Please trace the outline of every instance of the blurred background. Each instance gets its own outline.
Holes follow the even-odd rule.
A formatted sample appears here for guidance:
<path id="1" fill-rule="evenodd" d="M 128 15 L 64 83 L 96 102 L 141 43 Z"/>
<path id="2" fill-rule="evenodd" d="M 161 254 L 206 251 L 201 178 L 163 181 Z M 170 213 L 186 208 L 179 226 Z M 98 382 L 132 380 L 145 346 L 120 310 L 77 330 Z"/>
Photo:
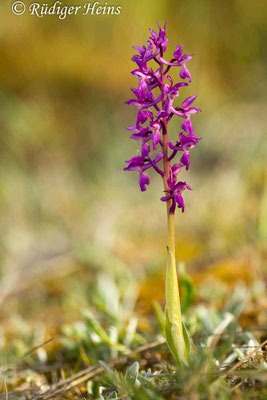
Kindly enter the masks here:
<path id="1" fill-rule="evenodd" d="M 181 92 L 181 100 L 190 95 L 197 94 L 196 104 L 203 112 L 194 117 L 195 133 L 204 138 L 191 153 L 191 169 L 182 176 L 194 189 L 185 194 L 186 209 L 184 214 L 178 212 L 176 221 L 177 261 L 183 261 L 196 287 L 196 303 L 220 308 L 235 288 L 245 288 L 250 295 L 241 324 L 255 327 L 264 325 L 264 273 L 266 267 L 267 205 L 266 127 L 267 123 L 266 77 L 267 3 L 260 0 L 226 0 L 222 2 L 207 0 L 158 0 L 134 1 L 121 0 L 121 14 L 117 16 L 69 16 L 65 21 L 51 15 L 40 18 L 28 15 L 16 16 L 11 12 L 11 1 L 0 2 L 0 256 L 1 347 L 7 351 L 16 347 L 15 353 L 58 332 L 62 325 L 78 318 L 82 309 L 92 307 L 95 284 L 110 289 L 110 277 L 121 285 L 124 290 L 135 294 L 137 301 L 136 309 L 140 316 L 139 328 L 150 330 L 145 315 L 152 310 L 151 298 L 164 302 L 164 275 L 166 252 L 166 206 L 159 200 L 162 195 L 162 182 L 152 174 L 151 184 L 144 194 L 138 188 L 138 174 L 123 171 L 124 161 L 138 153 L 138 145 L 123 128 L 134 123 L 137 110 L 123 104 L 131 95 L 129 90 L 138 84 L 129 72 L 134 68 L 131 58 L 134 53 L 131 45 L 144 45 L 149 35 L 148 28 L 167 22 L 168 50 L 170 56 L 177 44 L 184 44 L 184 52 L 195 53 L 188 66 L 192 76 L 192 85 Z M 173 123 L 171 136 L 178 132 Z M 79 5 L 81 0 L 70 3 Z"/>

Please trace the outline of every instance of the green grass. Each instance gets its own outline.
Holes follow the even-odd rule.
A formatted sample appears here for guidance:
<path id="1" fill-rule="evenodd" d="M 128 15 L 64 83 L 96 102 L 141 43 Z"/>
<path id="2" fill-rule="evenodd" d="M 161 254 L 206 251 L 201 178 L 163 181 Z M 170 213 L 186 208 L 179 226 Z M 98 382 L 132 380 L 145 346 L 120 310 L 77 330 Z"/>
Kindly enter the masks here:
<path id="1" fill-rule="evenodd" d="M 21 300 L 21 310 L 25 307 L 31 315 L 26 323 L 26 318 L 14 318 L 3 326 L 2 339 L 6 341 L 6 352 L 2 352 L 2 393 L 8 392 L 9 399 L 114 399 L 158 400 L 169 399 L 264 399 L 267 366 L 266 359 L 266 345 L 250 355 L 264 340 L 265 331 L 263 326 L 242 328 L 246 308 L 254 295 L 253 290 L 238 286 L 217 309 L 209 298 L 196 299 L 193 284 L 182 268 L 181 282 L 185 301 L 183 305 L 185 323 L 193 343 L 193 350 L 188 367 L 177 366 L 169 353 L 162 330 L 163 303 L 154 303 L 149 311 L 143 314 L 139 306 L 144 278 L 140 279 L 137 275 L 118 268 L 114 273 L 109 273 L 103 268 L 94 268 L 92 261 L 88 259 L 89 250 L 85 264 L 78 273 L 66 272 L 65 276 L 56 277 L 43 283 L 46 292 L 41 293 L 38 302 L 46 296 L 46 303 L 32 304 L 32 308 Z M 41 307 L 47 307 L 49 319 L 41 321 L 40 314 Z M 71 262 L 81 262 L 81 252 Z M 65 315 L 61 315 L 62 310 L 68 310 Z M 152 278 L 147 276 L 148 282 Z"/>

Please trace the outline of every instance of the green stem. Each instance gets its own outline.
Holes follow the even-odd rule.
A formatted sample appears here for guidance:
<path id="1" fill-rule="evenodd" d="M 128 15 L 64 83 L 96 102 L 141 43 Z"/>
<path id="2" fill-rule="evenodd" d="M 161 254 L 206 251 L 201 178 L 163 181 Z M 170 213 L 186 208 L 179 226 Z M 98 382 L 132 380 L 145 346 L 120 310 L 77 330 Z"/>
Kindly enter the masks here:
<path id="1" fill-rule="evenodd" d="M 173 254 L 175 258 L 175 214 L 172 214 L 168 213 L 168 245 L 169 249 Z"/>

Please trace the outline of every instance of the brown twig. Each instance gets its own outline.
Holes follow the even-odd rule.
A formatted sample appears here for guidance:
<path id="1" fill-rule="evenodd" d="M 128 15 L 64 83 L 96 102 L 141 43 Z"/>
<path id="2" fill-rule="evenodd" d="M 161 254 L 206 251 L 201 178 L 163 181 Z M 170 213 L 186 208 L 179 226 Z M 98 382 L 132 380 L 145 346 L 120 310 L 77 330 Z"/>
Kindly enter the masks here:
<path id="1" fill-rule="evenodd" d="M 24 360 L 25 358 L 33 353 L 37 350 L 41 348 L 42 347 L 43 347 L 54 340 L 55 340 L 55 337 L 52 337 L 50 338 L 44 342 L 42 344 L 38 345 L 35 346 L 28 351 L 21 357 L 20 361 Z"/>
<path id="2" fill-rule="evenodd" d="M 255 353 L 260 349 L 267 344 L 267 340 L 266 339 L 263 343 L 256 347 L 253 351 L 248 354 L 242 359 L 237 363 L 229 370 L 223 373 L 223 375 L 230 375 L 247 360 Z"/>

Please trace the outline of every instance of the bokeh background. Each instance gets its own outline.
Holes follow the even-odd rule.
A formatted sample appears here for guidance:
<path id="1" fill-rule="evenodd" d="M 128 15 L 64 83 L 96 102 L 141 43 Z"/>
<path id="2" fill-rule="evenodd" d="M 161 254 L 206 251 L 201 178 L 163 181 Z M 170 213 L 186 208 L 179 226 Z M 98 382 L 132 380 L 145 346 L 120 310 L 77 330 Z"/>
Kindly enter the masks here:
<path id="1" fill-rule="evenodd" d="M 132 45 L 144 45 L 149 35 L 148 28 L 166 20 L 170 55 L 177 44 L 184 44 L 184 51 L 195 53 L 188 66 L 192 75 L 192 83 L 180 96 L 198 94 L 197 105 L 204 111 L 194 117 L 195 131 L 203 139 L 191 153 L 191 169 L 183 176 L 194 190 L 185 194 L 186 210 L 184 214 L 178 213 L 176 225 L 178 261 L 183 261 L 196 286 L 196 302 L 209 303 L 211 307 L 220 307 L 237 286 L 249 289 L 250 298 L 242 324 L 256 327 L 264 324 L 264 265 L 266 261 L 267 211 L 266 127 L 267 123 L 266 77 L 267 3 L 261 0 L 187 0 L 121 1 L 122 10 L 119 16 L 71 16 L 62 21 L 52 15 L 41 18 L 27 15 L 16 16 L 11 13 L 11 1 L 0 2 L 0 257 L 1 346 L 7 350 L 12 348 L 28 350 L 22 337 L 34 338 L 37 342 L 59 330 L 62 324 L 79 317 L 80 310 L 92 305 L 91 283 L 101 275 L 100 285 L 109 285 L 102 276 L 128 277 L 123 289 L 130 290 L 130 282 L 137 287 L 137 308 L 141 316 L 151 309 L 151 298 L 163 301 L 166 233 L 166 208 L 159 199 L 162 195 L 162 185 L 157 176 L 152 176 L 151 184 L 145 193 L 140 193 L 137 174 L 123 172 L 124 161 L 138 152 L 138 146 L 123 128 L 135 121 L 135 109 L 124 104 L 136 82 L 130 73 L 134 66 L 130 58 L 134 53 Z M 81 0 L 73 0 L 71 4 L 81 4 Z M 178 129 L 173 125 L 172 136 Z M 144 318 L 142 326 L 149 325 Z"/>

